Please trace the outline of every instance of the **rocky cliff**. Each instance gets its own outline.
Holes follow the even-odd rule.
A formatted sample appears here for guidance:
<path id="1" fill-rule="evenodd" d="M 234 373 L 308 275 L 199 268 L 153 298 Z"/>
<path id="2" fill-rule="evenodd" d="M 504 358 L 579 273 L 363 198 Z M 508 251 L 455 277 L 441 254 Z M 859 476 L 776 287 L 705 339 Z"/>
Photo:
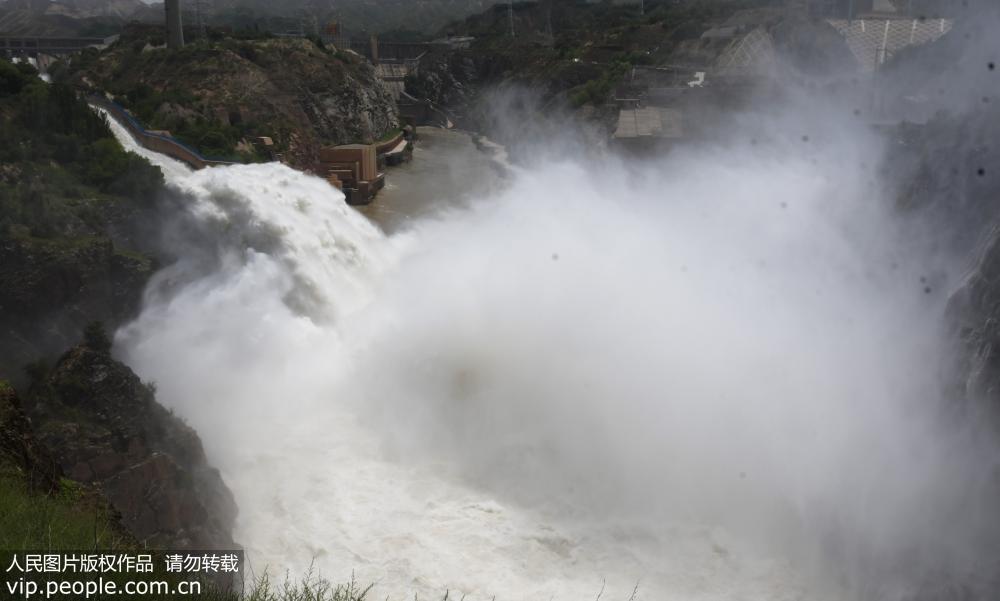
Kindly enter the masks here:
<path id="1" fill-rule="evenodd" d="M 954 291 L 948 306 L 949 323 L 955 341 L 954 392 L 956 399 L 984 412 L 1000 426 L 1000 272 L 1000 156 L 996 143 L 1000 136 L 1000 73 L 996 62 L 1000 52 L 1000 40 L 993 34 L 1000 25 L 1000 11 L 994 3 L 974 1 L 965 4 L 976 9 L 975 18 L 958 18 L 952 31 L 937 41 L 902 52 L 883 69 L 883 83 L 888 107 L 918 106 L 919 111 L 908 111 L 918 123 L 903 123 L 892 132 L 888 176 L 899 184 L 900 204 L 905 213 L 926 224 L 920 234 L 932 248 L 945 256 L 964 277 L 948 283 Z"/>
<path id="2" fill-rule="evenodd" d="M 356 55 L 304 39 L 235 39 L 201 40 L 177 51 L 160 47 L 163 33 L 155 28 L 132 27 L 109 51 L 84 55 L 73 61 L 68 77 L 77 84 L 113 94 L 117 101 L 127 106 L 149 129 L 165 130 L 207 155 L 223 158 L 250 160 L 262 157 L 252 143 L 260 135 L 274 139 L 275 149 L 287 162 L 302 169 L 316 164 L 321 145 L 374 142 L 399 126 L 395 102 L 368 62 Z"/>
<path id="3" fill-rule="evenodd" d="M 110 344 L 100 330 L 90 328 L 86 343 L 69 350 L 46 376 L 31 387 L 29 412 L 35 424 L 39 441 L 51 450 L 62 471 L 70 478 L 97 489 L 120 514 L 122 523 L 141 543 L 156 548 L 234 548 L 231 532 L 237 509 L 232 496 L 218 472 L 208 464 L 197 433 L 156 402 L 152 386 L 146 385 L 126 366 L 110 357 Z"/>
<path id="4" fill-rule="evenodd" d="M 945 256 L 959 274 L 966 272 L 963 279 L 953 278 L 948 283 L 954 291 L 948 305 L 948 321 L 955 339 L 954 395 L 965 402 L 985 406 L 1000 426 L 1000 205 L 1000 170 L 996 170 L 997 151 L 992 142 L 1000 137 L 1000 106 L 984 103 L 980 108 L 958 114 L 940 114 L 923 126 L 903 124 L 896 132 L 888 170 L 900 184 L 899 200 L 902 212 L 926 224 L 920 231 L 928 238 L 926 243 Z"/>
<path id="5" fill-rule="evenodd" d="M 980 260 L 965 283 L 952 298 L 949 307 L 959 342 L 958 357 L 958 391 L 975 403 L 983 405 L 1000 426 L 1000 229 L 993 232 Z"/>

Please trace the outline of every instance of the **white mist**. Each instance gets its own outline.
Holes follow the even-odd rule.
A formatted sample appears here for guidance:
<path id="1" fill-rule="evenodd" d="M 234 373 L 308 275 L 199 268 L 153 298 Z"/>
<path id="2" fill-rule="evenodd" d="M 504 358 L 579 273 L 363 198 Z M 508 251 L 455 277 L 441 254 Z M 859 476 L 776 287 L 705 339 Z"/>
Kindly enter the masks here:
<path id="1" fill-rule="evenodd" d="M 328 184 L 276 164 L 197 171 L 170 165 L 167 179 L 190 203 L 167 243 L 181 259 L 153 279 L 141 317 L 117 334 L 117 349 L 143 378 L 156 381 L 160 400 L 196 427 L 241 506 L 236 538 L 246 546 L 257 571 L 304 573 L 313 561 L 324 577 L 377 582 L 376 596 L 441 595 L 447 588 L 476 598 L 573 599 L 604 595 L 624 600 L 638 583 L 640 598 L 678 600 L 905 599 L 929 580 L 977 570 L 975 536 L 995 527 L 972 500 L 997 452 L 947 425 L 939 415 L 940 315 L 945 295 L 920 283 L 928 266 L 897 229 L 869 166 L 879 158 L 872 139 L 832 123 L 801 144 L 798 137 L 706 150 L 630 167 L 609 162 L 598 167 L 551 161 L 515 174 L 507 190 L 389 238 L 347 206 Z"/>

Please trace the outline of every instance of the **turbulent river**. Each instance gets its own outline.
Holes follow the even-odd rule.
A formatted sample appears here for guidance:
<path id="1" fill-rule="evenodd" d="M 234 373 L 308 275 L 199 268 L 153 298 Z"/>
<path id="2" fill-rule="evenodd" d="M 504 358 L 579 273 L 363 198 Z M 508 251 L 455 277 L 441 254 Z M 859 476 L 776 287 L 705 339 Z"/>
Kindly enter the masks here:
<path id="1" fill-rule="evenodd" d="M 141 316 L 116 334 L 116 352 L 146 380 L 156 381 L 159 399 L 196 428 L 240 505 L 236 539 L 247 549 L 254 571 L 297 577 L 310 568 L 334 581 L 375 582 L 374 598 L 438 597 L 446 591 L 474 599 L 587 599 L 730 600 L 904 599 L 933 570 L 961 574 L 980 515 L 964 501 L 979 476 L 967 458 L 981 451 L 943 424 L 936 413 L 939 316 L 946 296 L 919 283 L 930 265 L 914 257 L 880 201 L 880 187 L 865 167 L 878 143 L 848 139 L 838 124 L 811 133 L 807 151 L 797 137 L 765 152 L 756 141 L 629 166 L 610 161 L 598 168 L 560 159 L 503 174 L 462 134 L 430 131 L 413 164 L 389 173 L 390 190 L 360 214 L 324 181 L 275 164 L 192 170 L 140 148 L 117 126 L 121 143 L 162 167 L 181 209 L 163 228 L 163 245 L 178 258 L 150 283 Z"/>

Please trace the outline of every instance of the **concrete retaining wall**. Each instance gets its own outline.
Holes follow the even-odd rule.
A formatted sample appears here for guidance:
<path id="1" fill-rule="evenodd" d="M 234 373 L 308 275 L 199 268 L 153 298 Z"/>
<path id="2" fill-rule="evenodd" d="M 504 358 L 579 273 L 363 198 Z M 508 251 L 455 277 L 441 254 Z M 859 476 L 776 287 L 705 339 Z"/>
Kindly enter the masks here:
<path id="1" fill-rule="evenodd" d="M 125 127 L 139 144 L 148 149 L 165 155 L 185 163 L 195 169 L 200 169 L 211 166 L 239 164 L 234 162 L 206 158 L 192 148 L 169 136 L 149 132 L 129 113 L 121 106 L 101 96 L 92 96 L 87 98 L 90 105 L 106 110 L 118 123 Z"/>

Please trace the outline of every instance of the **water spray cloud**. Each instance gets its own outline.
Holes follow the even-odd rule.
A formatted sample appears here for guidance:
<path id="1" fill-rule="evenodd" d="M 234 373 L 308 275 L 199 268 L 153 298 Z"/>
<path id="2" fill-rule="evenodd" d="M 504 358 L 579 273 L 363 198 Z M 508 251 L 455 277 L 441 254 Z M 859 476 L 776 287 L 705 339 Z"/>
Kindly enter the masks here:
<path id="1" fill-rule="evenodd" d="M 595 594 L 603 577 L 620 589 L 641 580 L 648 596 L 667 599 L 909 599 L 942 584 L 986 596 L 998 534 L 987 490 L 998 456 L 995 443 L 945 416 L 943 310 L 948 291 L 926 287 L 927 270 L 947 264 L 908 237 L 877 174 L 882 145 L 849 113 L 793 100 L 791 105 L 736 123 L 725 145 L 714 144 L 631 165 L 608 159 L 596 167 L 562 158 L 514 170 L 507 190 L 388 237 L 340 202 L 324 182 L 276 165 L 170 172 L 170 181 L 191 202 L 172 248 L 181 259 L 152 283 L 143 315 L 117 335 L 118 348 L 145 378 L 157 380 L 161 400 L 193 423 L 236 494 L 241 510 L 239 537 L 261 562 L 301 570 L 313 559 L 334 579 L 355 571 L 395 594 L 453 587 L 478 595 L 573 596 Z"/>

